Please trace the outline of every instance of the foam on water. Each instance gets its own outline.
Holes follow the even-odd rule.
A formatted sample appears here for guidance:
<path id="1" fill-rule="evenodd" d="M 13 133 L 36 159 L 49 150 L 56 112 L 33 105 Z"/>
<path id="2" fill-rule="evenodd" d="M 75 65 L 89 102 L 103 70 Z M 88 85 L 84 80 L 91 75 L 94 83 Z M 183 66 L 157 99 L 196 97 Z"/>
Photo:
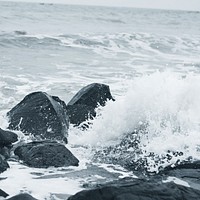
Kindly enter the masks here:
<path id="1" fill-rule="evenodd" d="M 77 144 L 95 146 L 93 147 L 107 146 L 119 143 L 126 133 L 130 133 L 143 126 L 146 130 L 138 133 L 140 150 L 143 152 L 141 156 L 147 159 L 150 171 L 158 170 L 159 167 L 174 164 L 179 160 L 184 160 L 190 157 L 193 159 L 200 159 L 200 148 L 199 144 L 200 138 L 199 131 L 200 133 L 200 92 L 200 76 L 197 74 L 189 74 L 185 76 L 169 72 L 158 72 L 156 73 L 136 78 L 132 81 L 127 92 L 124 96 L 117 98 L 115 102 L 108 102 L 106 107 L 98 110 L 98 115 L 92 123 L 90 129 L 81 133 L 80 131 L 69 133 L 70 138 L 69 141 Z M 169 152 L 182 152 L 180 156 L 174 156 L 172 153 L 170 161 L 165 158 L 155 166 L 156 159 L 164 157 L 168 154 L 171 154 Z M 152 158 L 148 156 L 153 153 L 157 156 Z"/>
<path id="2" fill-rule="evenodd" d="M 6 177 L 6 179 L 2 180 L 1 181 L 1 189 L 4 189 L 10 196 L 15 195 L 21 192 L 26 192 L 33 195 L 35 197 L 39 199 L 49 199 L 51 194 L 69 194 L 67 195 L 75 194 L 76 192 L 81 190 L 80 179 L 76 178 L 76 179 L 64 177 L 60 176 L 66 172 L 59 171 L 59 169 L 52 168 L 44 169 L 40 169 L 30 168 L 14 162 L 9 162 L 10 166 L 10 169 L 9 169 L 1 175 L 1 178 Z M 40 178 L 40 176 L 48 175 L 53 173 L 57 175 L 57 177 L 56 177 L 45 179 Z"/>
<path id="3" fill-rule="evenodd" d="M 68 147 L 80 161 L 80 166 L 76 169 L 65 168 L 61 169 L 33 169 L 14 162 L 9 163 L 11 168 L 0 175 L 8 178 L 0 181 L 1 188 L 12 195 L 26 191 L 41 199 L 51 199 L 50 193 L 65 193 L 72 194 L 80 190 L 84 183 L 93 183 L 104 182 L 126 176 L 134 176 L 131 172 L 124 169 L 115 164 L 95 163 L 92 159 L 96 151 L 112 146 L 113 149 L 125 139 L 133 138 L 124 136 L 137 130 L 133 135 L 138 142 L 137 146 L 139 154 L 137 158 L 145 159 L 149 171 L 157 171 L 162 167 L 186 160 L 200 159 L 199 151 L 200 95 L 200 61 L 199 57 L 200 45 L 199 29 L 200 17 L 199 12 L 151 10 L 145 9 L 113 8 L 39 4 L 1 2 L 0 22 L 0 127 L 6 129 L 8 122 L 6 116 L 6 112 L 17 104 L 28 94 L 35 91 L 43 91 L 49 94 L 58 96 L 67 103 L 79 89 L 93 82 L 105 83 L 109 85 L 116 100 L 115 102 L 108 102 L 106 107 L 97 109 L 98 114 L 87 131 L 82 131 L 71 126 L 69 133 L 69 142 Z M 121 161 L 127 154 L 130 161 L 135 159 L 135 148 L 120 146 L 118 153 L 121 149 Z M 31 141 L 20 132 L 16 132 L 21 140 Z M 117 157 L 116 153 L 112 150 L 113 158 Z M 134 144 L 134 140 L 127 142 Z"/>

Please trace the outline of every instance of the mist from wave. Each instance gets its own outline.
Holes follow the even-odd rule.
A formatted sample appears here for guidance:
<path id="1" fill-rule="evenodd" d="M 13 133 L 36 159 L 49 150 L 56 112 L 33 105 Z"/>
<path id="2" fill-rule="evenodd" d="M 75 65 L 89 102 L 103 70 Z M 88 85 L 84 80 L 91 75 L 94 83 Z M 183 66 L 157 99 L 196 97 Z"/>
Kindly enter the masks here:
<path id="1" fill-rule="evenodd" d="M 135 80 L 128 83 L 129 87 L 127 92 L 124 96 L 117 98 L 115 102 L 108 102 L 106 108 L 100 108 L 98 115 L 94 120 L 89 123 L 93 123 L 87 131 L 81 132 L 77 130 L 70 133 L 70 142 L 82 145 L 87 145 L 96 149 L 107 148 L 105 147 L 113 146 L 120 143 L 126 135 L 134 132 L 139 144 L 137 151 L 141 151 L 139 157 L 148 158 L 147 164 L 150 171 L 157 171 L 161 166 L 165 167 L 174 164 L 178 161 L 181 163 L 189 158 L 192 160 L 200 159 L 200 148 L 199 144 L 200 136 L 199 134 L 200 130 L 200 114 L 200 104 L 199 106 L 200 97 L 199 93 L 200 89 L 200 79 L 198 75 L 193 74 L 189 74 L 185 76 L 175 74 L 172 72 L 158 72 L 156 73 L 136 78 Z M 134 141 L 128 141 L 133 143 L 129 150 L 135 152 L 131 149 L 134 147 Z M 180 157 L 172 153 L 173 152 L 181 152 Z M 166 159 L 166 155 L 168 155 L 170 154 L 172 158 L 170 160 Z M 153 155 L 156 155 L 152 158 L 148 155 Z M 133 158 L 134 161 L 134 153 L 131 153 Z M 162 161 L 158 162 L 158 157 Z M 118 155 L 112 154 L 113 157 Z"/>

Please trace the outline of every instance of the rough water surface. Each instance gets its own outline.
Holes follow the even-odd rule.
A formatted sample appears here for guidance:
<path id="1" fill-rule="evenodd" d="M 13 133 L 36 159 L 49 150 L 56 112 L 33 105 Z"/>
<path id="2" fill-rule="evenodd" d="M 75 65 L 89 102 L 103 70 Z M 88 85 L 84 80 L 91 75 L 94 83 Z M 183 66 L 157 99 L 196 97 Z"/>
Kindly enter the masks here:
<path id="1" fill-rule="evenodd" d="M 91 83 L 103 83 L 109 85 L 112 93 L 116 101 L 109 101 L 104 108 L 98 107 L 96 118 L 91 122 L 85 122 L 90 125 L 88 129 L 83 131 L 70 125 L 67 148 L 81 161 L 79 167 L 71 167 L 40 169 L 30 168 L 13 161 L 9 161 L 10 169 L 0 175 L 0 188 L 13 195 L 23 192 L 27 192 L 40 199 L 63 199 L 85 188 L 90 188 L 95 184 L 108 182 L 125 177 L 135 177 L 132 171 L 128 170 L 131 164 L 143 160 L 143 165 L 148 172 L 158 173 L 168 166 L 175 166 L 184 162 L 192 162 L 200 159 L 200 92 L 200 12 L 123 8 L 115 8 L 46 4 L 0 2 L 0 127 L 6 129 L 8 125 L 6 113 L 24 98 L 27 94 L 37 91 L 42 91 L 54 96 L 58 96 L 67 103 L 76 93 L 81 88 Z M 29 137 L 23 135 L 20 131 L 16 131 L 22 141 L 32 141 Z M 169 176 L 169 180 L 188 186 L 188 183 L 175 178 Z"/>

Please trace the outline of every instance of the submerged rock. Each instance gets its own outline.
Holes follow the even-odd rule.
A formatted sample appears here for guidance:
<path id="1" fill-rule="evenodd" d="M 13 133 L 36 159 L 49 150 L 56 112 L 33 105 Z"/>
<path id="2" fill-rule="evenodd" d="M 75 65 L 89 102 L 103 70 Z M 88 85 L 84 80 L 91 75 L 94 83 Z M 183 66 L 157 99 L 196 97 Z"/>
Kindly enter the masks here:
<path id="1" fill-rule="evenodd" d="M 80 125 L 80 124 L 88 119 L 92 119 L 96 114 L 95 109 L 99 106 L 105 106 L 107 100 L 114 100 L 110 92 L 109 86 L 104 84 L 94 83 L 91 84 L 86 86 L 82 88 L 70 101 L 67 105 L 67 110 L 69 118 L 71 123 L 75 125 Z"/>
<path id="2" fill-rule="evenodd" d="M 4 130 L 0 128 L 0 147 L 2 147 L 10 145 L 18 140 L 18 138 L 17 134 L 13 133 L 14 132 Z"/>
<path id="3" fill-rule="evenodd" d="M 25 133 L 31 134 L 37 137 L 44 139 L 55 139 L 62 140 L 64 137 L 67 138 L 69 124 L 68 119 L 66 112 L 66 104 L 57 97 L 51 96 L 46 93 L 42 92 L 35 92 L 26 96 L 23 100 L 7 113 L 9 120 L 9 129 L 14 130 L 19 130 Z"/>
<path id="4" fill-rule="evenodd" d="M 82 191 L 67 199 L 70 200 L 114 200 L 112 199 L 119 200 L 174 200 L 183 200 L 199 199 L 200 195 L 200 191 L 195 189 L 176 184 L 172 182 L 165 183 L 159 182 L 152 180 L 148 181 L 143 179 L 135 179 L 126 181 L 126 179 L 118 181 L 96 188 L 96 189 Z"/>
<path id="5" fill-rule="evenodd" d="M 0 197 L 5 197 L 5 198 L 9 195 L 7 193 L 0 189 Z"/>
<path id="6" fill-rule="evenodd" d="M 37 199 L 26 193 L 22 193 L 24 194 L 19 194 L 10 198 L 7 199 L 9 200 L 37 200 Z"/>
<path id="7" fill-rule="evenodd" d="M 78 166 L 79 161 L 65 146 L 61 144 L 56 142 L 46 141 L 34 141 L 36 142 L 27 143 L 17 147 L 14 152 L 19 158 L 21 160 L 26 164 L 31 167 L 42 168 L 47 168 L 51 166 L 57 167 L 68 166 Z"/>
<path id="8" fill-rule="evenodd" d="M 9 166 L 7 162 L 3 156 L 1 154 L 0 156 L 0 173 L 1 173 L 7 170 L 8 167 L 9 169 Z"/>

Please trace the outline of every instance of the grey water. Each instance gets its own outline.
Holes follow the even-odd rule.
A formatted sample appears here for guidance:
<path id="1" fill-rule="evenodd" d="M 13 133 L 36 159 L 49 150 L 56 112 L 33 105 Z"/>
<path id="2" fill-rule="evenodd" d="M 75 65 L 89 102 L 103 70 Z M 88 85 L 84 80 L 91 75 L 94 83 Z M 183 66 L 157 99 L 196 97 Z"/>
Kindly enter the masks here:
<path id="1" fill-rule="evenodd" d="M 33 90 L 43 89 L 59 95 L 65 94 L 64 98 L 69 99 L 66 93 L 73 93 L 82 86 L 91 82 L 102 82 L 113 85 L 114 92 L 118 95 L 118 91 L 121 88 L 118 83 L 119 79 L 130 77 L 149 71 L 157 69 L 161 70 L 167 68 L 171 68 L 175 70 L 186 71 L 188 70 L 199 71 L 200 21 L 200 13 L 187 11 L 156 10 L 129 8 L 116 8 L 85 6 L 59 5 L 53 4 L 26 3 L 0 2 L 0 76 L 4 86 L 1 86 L 1 92 L 6 99 L 11 95 L 17 97 L 18 87 L 22 96 Z M 14 105 L 9 103 L 5 106 Z M 24 92 L 22 86 L 25 85 Z"/>
<path id="2" fill-rule="evenodd" d="M 0 127 L 7 128 L 6 112 L 23 99 L 25 95 L 35 91 L 43 91 L 58 96 L 67 103 L 80 88 L 94 82 L 108 84 L 113 95 L 116 99 L 116 103 L 109 103 L 100 113 L 88 131 L 82 133 L 75 128 L 71 127 L 69 133 L 69 145 L 81 145 L 72 150 L 80 160 L 80 170 L 85 167 L 91 174 L 95 174 L 92 167 L 87 168 L 86 163 L 90 163 L 91 153 L 89 147 L 97 148 L 119 142 L 124 133 L 133 131 L 139 124 L 148 122 L 148 129 L 149 135 L 141 137 L 141 152 L 153 152 L 160 157 L 170 150 L 181 150 L 184 154 L 180 159 L 184 160 L 191 155 L 195 160 L 200 158 L 199 152 L 200 108 L 199 102 L 200 98 L 200 12 L 168 10 L 106 7 L 64 5 L 52 4 L 0 2 Z M 10 163 L 12 169 L 6 173 L 7 180 L 1 181 L 0 186 L 9 190 L 13 194 L 19 191 L 12 189 L 18 180 L 18 185 L 17 189 L 24 188 L 24 191 L 30 191 L 37 196 L 48 198 L 50 189 L 54 193 L 63 193 L 67 189 L 61 188 L 55 188 L 53 183 L 62 184 L 71 189 L 66 192 L 72 194 L 80 190 L 79 186 L 85 178 L 83 172 L 81 180 L 77 177 L 62 179 L 36 180 L 33 174 L 41 173 L 34 169 L 28 169 L 15 163 Z M 109 171 L 106 178 L 116 177 L 110 168 L 105 164 L 101 163 L 100 167 L 95 168 L 96 172 L 104 169 Z M 97 172 L 98 176 L 93 176 L 93 181 L 103 180 Z M 41 189 L 43 184 L 49 184 L 45 192 Z M 65 173 L 55 169 L 50 169 L 56 174 Z M 20 181 L 16 178 L 19 173 L 24 177 Z M 120 173 L 126 173 L 130 175 L 131 172 L 123 171 L 120 167 Z M 49 175 L 49 171 L 44 170 L 42 175 Z M 75 184 L 74 188 L 68 187 Z M 22 137 L 23 133 L 17 133 Z M 153 166 L 151 170 L 156 170 Z M 16 177 L 11 175 L 16 173 Z M 28 178 L 29 182 L 24 181 Z"/>

